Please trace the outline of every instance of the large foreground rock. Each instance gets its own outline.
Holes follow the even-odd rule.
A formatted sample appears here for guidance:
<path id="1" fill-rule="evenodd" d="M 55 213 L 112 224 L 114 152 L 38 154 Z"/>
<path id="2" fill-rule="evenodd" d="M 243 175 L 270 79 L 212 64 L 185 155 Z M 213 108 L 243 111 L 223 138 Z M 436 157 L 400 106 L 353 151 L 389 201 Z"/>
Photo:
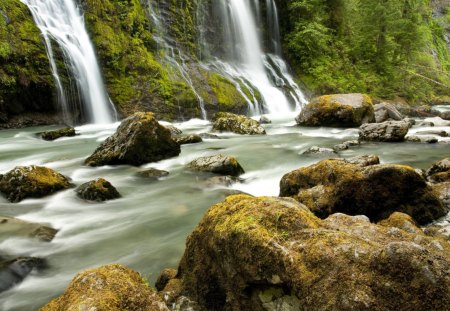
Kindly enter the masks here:
<path id="1" fill-rule="evenodd" d="M 3 175 L 0 174 L 0 190 L 10 202 L 18 202 L 26 198 L 38 198 L 46 196 L 67 188 L 71 187 L 71 184 L 68 178 L 61 174 L 49 168 L 34 165 L 25 167 L 21 166 L 16 167 L 12 170 Z"/>
<path id="2" fill-rule="evenodd" d="M 336 94 L 334 95 L 326 95 L 315 98 L 307 105 L 302 110 L 296 119 L 297 124 L 303 126 L 326 126 L 349 127 L 355 127 L 368 122 L 375 122 L 374 110 L 371 99 L 369 96 L 362 94 Z"/>
<path id="3" fill-rule="evenodd" d="M 56 234 L 57 230 L 53 228 L 37 223 L 33 223 L 21 220 L 16 218 L 4 216 L 0 216 L 0 240 L 3 240 L 9 237 L 19 237 L 36 238 L 48 242 L 52 240 Z"/>
<path id="4" fill-rule="evenodd" d="M 386 121 L 381 123 L 374 123 L 364 124 L 360 127 L 359 136 L 360 140 L 367 141 L 394 142 L 398 142 L 403 141 L 410 127 L 408 122 L 404 121 Z"/>
<path id="5" fill-rule="evenodd" d="M 262 135 L 266 134 L 265 129 L 261 126 L 259 122 L 243 115 L 238 115 L 230 113 L 220 112 L 214 116 L 213 122 L 213 126 L 212 130 L 219 132 L 226 132 L 224 131 L 233 132 L 239 134 L 258 135 Z"/>
<path id="6" fill-rule="evenodd" d="M 85 164 L 91 166 L 114 165 L 120 164 L 141 165 L 145 163 L 158 161 L 164 159 L 176 156 L 181 152 L 180 147 L 172 138 L 170 130 L 159 124 L 152 113 L 139 112 L 125 119 L 118 128 L 116 132 L 99 146 L 91 156 L 86 159 Z"/>
<path id="7" fill-rule="evenodd" d="M 220 155 L 201 157 L 189 163 L 188 166 L 190 169 L 196 171 L 209 172 L 217 174 L 234 176 L 238 176 L 244 173 L 244 170 L 235 157 L 229 156 Z"/>
<path id="8" fill-rule="evenodd" d="M 373 221 L 378 221 L 387 217 L 395 211 L 403 212 L 411 216 L 420 224 L 426 224 L 447 214 L 448 210 L 426 182 L 426 180 L 411 167 L 400 165 L 387 164 L 363 166 L 340 159 L 330 159 L 321 161 L 311 166 L 298 169 L 283 176 L 280 182 L 280 196 L 292 197 L 309 207 L 318 217 L 325 218 L 331 214 L 339 212 L 351 215 L 365 215 Z"/>
<path id="9" fill-rule="evenodd" d="M 53 300 L 39 310 L 46 311 L 78 310 L 115 311 L 169 311 L 162 301 L 145 282 L 138 273 L 126 267 L 116 264 L 112 264 L 79 273 L 72 281 L 66 290 L 63 295 Z"/>
<path id="10" fill-rule="evenodd" d="M 389 226 L 380 226 L 370 223 L 366 217 L 335 214 L 324 220 L 319 219 L 304 206 L 289 198 L 252 197 L 245 195 L 229 196 L 225 201 L 210 208 L 198 226 L 188 238 L 184 255 L 180 263 L 177 275 L 174 279 L 163 281 L 167 284 L 162 294 L 171 292 L 187 296 L 199 304 L 201 310 L 379 310 L 450 310 L 450 244 L 443 240 L 430 238 L 420 233 L 416 234 Z"/>

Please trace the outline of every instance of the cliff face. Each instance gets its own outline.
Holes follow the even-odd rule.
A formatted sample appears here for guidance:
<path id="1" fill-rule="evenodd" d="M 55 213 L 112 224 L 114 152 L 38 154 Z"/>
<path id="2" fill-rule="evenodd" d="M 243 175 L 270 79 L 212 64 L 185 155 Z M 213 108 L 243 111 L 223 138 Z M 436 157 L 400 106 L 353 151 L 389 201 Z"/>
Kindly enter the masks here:
<path id="1" fill-rule="evenodd" d="M 43 43 L 42 43 L 39 30 L 35 25 L 27 7 L 18 0 L 2 0 L 0 3 L 0 124 L 8 121 L 11 116 L 28 112 L 46 112 L 51 113 L 55 111 L 55 107 L 53 98 L 54 86 L 49 64 Z"/>

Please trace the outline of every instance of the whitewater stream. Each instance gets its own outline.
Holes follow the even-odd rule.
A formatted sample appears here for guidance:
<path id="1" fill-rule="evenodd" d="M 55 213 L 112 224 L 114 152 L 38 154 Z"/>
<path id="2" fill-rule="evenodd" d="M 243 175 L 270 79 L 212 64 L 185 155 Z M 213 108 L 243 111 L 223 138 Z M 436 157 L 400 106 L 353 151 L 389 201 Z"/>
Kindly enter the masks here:
<path id="1" fill-rule="evenodd" d="M 73 188 L 42 199 L 28 199 L 18 203 L 10 203 L 0 196 L 0 214 L 34 222 L 45 223 L 59 230 L 54 240 L 49 243 L 28 239 L 10 238 L 0 242 L 0 253 L 41 257 L 48 261 L 48 268 L 30 275 L 21 283 L 0 295 L 0 310 L 35 310 L 62 293 L 70 281 L 79 271 L 109 263 L 122 263 L 138 271 L 153 284 L 159 272 L 166 267 L 176 267 L 184 251 L 185 239 L 198 223 L 209 206 L 224 199 L 233 189 L 256 195 L 278 195 L 280 178 L 291 170 L 317 162 L 322 157 L 301 155 L 311 146 L 332 147 L 339 143 L 357 138 L 358 129 L 308 128 L 295 126 L 295 113 L 277 117 L 269 116 L 274 123 L 265 126 L 268 136 L 241 136 L 228 133 L 218 134 L 221 139 L 205 139 L 203 143 L 182 146 L 182 152 L 178 157 L 138 167 L 126 166 L 108 166 L 97 168 L 83 166 L 83 161 L 105 139 L 113 133 L 118 124 L 107 126 L 89 125 L 78 127 L 79 136 L 59 139 L 53 142 L 43 141 L 35 134 L 55 127 L 42 127 L 0 131 L 0 173 L 6 172 L 18 165 L 43 165 L 54 169 L 70 177 L 73 183 L 78 185 L 98 177 L 105 177 L 122 193 L 122 198 L 104 203 L 90 203 L 77 198 Z M 450 138 L 438 138 L 442 141 L 437 144 L 397 143 L 367 143 L 341 152 L 335 157 L 349 157 L 366 154 L 378 154 L 383 163 L 401 163 L 424 169 L 428 168 L 433 162 L 449 156 Z M 213 175 L 190 172 L 184 166 L 195 158 L 218 153 L 236 156 L 246 172 L 242 177 L 244 181 L 228 187 L 223 185 L 210 186 L 207 179 Z M 208 132 L 212 126 L 205 120 L 192 120 L 185 123 L 174 125 L 183 130 L 184 134 Z M 154 181 L 136 176 L 136 172 L 151 167 L 170 171 L 170 176 Z M 449 126 L 415 127 L 410 132 L 421 130 L 450 130 Z"/>

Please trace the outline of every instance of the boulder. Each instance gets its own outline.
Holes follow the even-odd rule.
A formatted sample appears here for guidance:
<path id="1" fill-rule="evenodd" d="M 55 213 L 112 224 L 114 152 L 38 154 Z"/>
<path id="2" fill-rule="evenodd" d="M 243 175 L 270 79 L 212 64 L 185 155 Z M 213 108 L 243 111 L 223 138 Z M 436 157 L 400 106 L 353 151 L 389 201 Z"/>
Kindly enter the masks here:
<path id="1" fill-rule="evenodd" d="M 169 310 L 161 299 L 146 283 L 138 273 L 124 266 L 117 264 L 112 264 L 78 273 L 61 296 L 51 301 L 39 310 L 44 311 L 81 310 L 114 311 L 167 311 Z"/>
<path id="2" fill-rule="evenodd" d="M 61 174 L 49 168 L 33 165 L 31 166 L 19 166 L 8 172 L 6 174 L 0 175 L 0 190 L 10 202 L 18 202 L 26 198 L 40 198 L 54 193 L 72 186 L 68 178 Z"/>
<path id="3" fill-rule="evenodd" d="M 259 122 L 261 124 L 270 124 L 273 122 L 266 116 L 261 116 Z"/>
<path id="4" fill-rule="evenodd" d="M 450 158 L 446 158 L 441 160 L 440 160 L 432 164 L 432 166 L 426 171 L 427 179 L 432 182 L 450 182 Z"/>
<path id="5" fill-rule="evenodd" d="M 93 154 L 86 159 L 85 164 L 91 166 L 113 165 L 126 164 L 138 166 L 149 162 L 153 162 L 176 156 L 181 152 L 180 145 L 172 139 L 170 131 L 165 127 L 159 124 L 152 113 L 138 112 L 122 121 L 116 132 L 112 136 L 107 139 L 95 150 Z"/>
<path id="6" fill-rule="evenodd" d="M 379 123 L 390 120 L 394 120 L 398 121 L 403 119 L 403 115 L 396 109 L 394 105 L 387 103 L 383 102 L 378 104 L 374 105 L 375 119 L 376 123 Z"/>
<path id="7" fill-rule="evenodd" d="M 46 263 L 44 259 L 33 257 L 19 257 L 11 259 L 1 258 L 0 256 L 0 292 L 4 291 L 23 281 L 32 271 L 44 269 L 46 267 Z"/>
<path id="8" fill-rule="evenodd" d="M 409 129 L 409 123 L 402 121 L 388 121 L 380 123 L 372 123 L 364 124 L 360 127 L 359 132 L 359 139 L 363 141 L 369 141 L 392 142 L 398 142 L 403 141 Z"/>
<path id="9" fill-rule="evenodd" d="M 172 136 L 181 135 L 183 133 L 182 130 L 181 130 L 176 127 L 172 125 L 165 125 L 166 128 L 170 131 Z"/>
<path id="10" fill-rule="evenodd" d="M 382 226 L 389 227 L 397 228 L 413 234 L 422 235 L 425 233 L 418 226 L 412 217 L 406 214 L 398 212 L 394 212 L 388 218 L 381 221 L 378 224 Z"/>
<path id="11" fill-rule="evenodd" d="M 188 166 L 190 169 L 196 171 L 209 172 L 222 175 L 238 176 L 244 173 L 244 170 L 235 157 L 229 156 L 220 155 L 201 157 L 189 163 Z"/>
<path id="12" fill-rule="evenodd" d="M 77 196 L 85 200 L 101 202 L 101 201 L 105 201 L 120 198 L 121 196 L 115 187 L 108 181 L 102 178 L 98 178 L 98 179 L 90 181 L 79 186 L 76 190 Z"/>
<path id="13" fill-rule="evenodd" d="M 190 144 L 199 143 L 203 141 L 201 136 L 194 134 L 190 134 L 192 135 L 188 135 L 174 136 L 173 139 L 174 141 L 181 145 L 186 144 Z"/>
<path id="14" fill-rule="evenodd" d="M 326 156 L 331 156 L 336 155 L 336 151 L 334 149 L 328 148 L 324 148 L 316 146 L 313 146 L 301 154 L 305 155 L 309 155 Z"/>
<path id="15" fill-rule="evenodd" d="M 345 161 L 351 164 L 354 164 L 359 166 L 364 167 L 372 165 L 380 164 L 380 160 L 378 156 L 376 155 L 360 155 L 362 156 L 357 156 L 346 159 Z"/>
<path id="16" fill-rule="evenodd" d="M 374 108 L 373 107 L 371 98 L 369 96 L 362 94 L 337 94 L 333 95 L 326 95 L 315 98 L 308 104 L 304 107 L 296 119 L 297 124 L 303 126 L 325 126 L 348 127 L 355 127 L 368 122 L 375 122 Z"/>
<path id="17" fill-rule="evenodd" d="M 16 218 L 4 216 L 0 216 L 0 240 L 3 240 L 9 237 L 23 237 L 36 238 L 40 240 L 48 242 L 52 240 L 56 234 L 57 230 L 47 226 L 41 224 L 24 221 Z"/>
<path id="18" fill-rule="evenodd" d="M 427 130 L 423 131 L 418 131 L 417 130 L 416 135 L 434 135 L 442 137 L 448 137 L 449 135 L 449 133 L 447 131 L 443 130 L 434 130 L 436 131 L 430 130 Z"/>
<path id="19" fill-rule="evenodd" d="M 349 216 L 342 214 L 334 214 L 324 220 L 319 219 L 303 205 L 289 198 L 252 197 L 245 195 L 228 196 L 225 201 L 211 207 L 187 240 L 185 252 L 180 262 L 176 278 L 169 281 L 162 294 L 176 287 L 175 292 L 188 297 L 199 304 L 201 310 L 409 310 L 450 310 L 450 244 L 446 241 L 408 232 L 400 229 L 373 224 L 364 216 Z"/>
<path id="20" fill-rule="evenodd" d="M 351 147 L 358 146 L 362 143 L 361 142 L 357 140 L 354 140 L 350 141 L 346 141 L 342 143 L 338 144 L 333 147 L 333 151 L 334 150 L 337 152 L 342 150 L 346 150 L 350 148 Z"/>
<path id="21" fill-rule="evenodd" d="M 218 132 L 232 132 L 237 134 L 258 135 L 266 135 L 265 129 L 261 126 L 259 122 L 252 119 L 243 115 L 238 115 L 230 113 L 223 112 L 219 112 L 214 116 L 213 121 L 213 125 L 212 130 Z"/>
<path id="22" fill-rule="evenodd" d="M 395 211 L 403 212 L 411 216 L 420 224 L 426 224 L 447 214 L 448 210 L 427 183 L 425 179 L 412 168 L 408 166 L 389 164 L 371 165 L 364 167 L 360 165 L 351 163 L 342 159 L 331 159 L 321 161 L 313 165 L 295 170 L 283 176 L 280 182 L 280 196 L 287 197 L 292 197 L 309 207 L 317 216 L 324 218 L 336 212 L 352 215 L 365 215 L 376 222 L 389 217 Z"/>
<path id="23" fill-rule="evenodd" d="M 169 175 L 169 172 L 164 170 L 160 170 L 153 168 L 148 168 L 150 169 L 145 169 L 147 170 L 137 172 L 136 175 L 143 178 L 147 178 L 149 179 L 156 180 L 160 178 L 165 177 Z"/>
<path id="24" fill-rule="evenodd" d="M 438 143 L 439 141 L 436 137 L 432 136 L 419 136 L 413 135 L 411 136 L 407 136 L 405 137 L 405 141 L 409 142 L 418 143 L 427 143 L 431 144 Z"/>
<path id="25" fill-rule="evenodd" d="M 440 117 L 444 120 L 450 121 L 450 111 L 444 111 L 446 112 L 441 112 L 441 113 Z"/>
<path id="26" fill-rule="evenodd" d="M 52 131 L 48 131 L 41 133 L 41 138 L 48 141 L 52 141 L 62 137 L 72 137 L 77 135 L 75 129 L 71 127 L 67 128 L 65 128 L 57 130 Z"/>

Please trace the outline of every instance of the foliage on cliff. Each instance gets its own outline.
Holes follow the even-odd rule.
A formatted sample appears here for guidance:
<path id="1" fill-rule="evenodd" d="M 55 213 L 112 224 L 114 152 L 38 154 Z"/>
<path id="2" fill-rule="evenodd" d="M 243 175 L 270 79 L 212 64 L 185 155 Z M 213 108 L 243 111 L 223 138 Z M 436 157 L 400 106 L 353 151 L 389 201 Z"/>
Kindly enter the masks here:
<path id="1" fill-rule="evenodd" d="M 35 110 L 44 111 L 53 110 L 52 99 L 53 82 L 48 60 L 39 30 L 35 25 L 27 7 L 18 0 L 2 0 L 0 3 L 0 123 L 5 122 L 8 114 L 20 113 L 26 110 Z"/>
<path id="2" fill-rule="evenodd" d="M 382 97 L 402 96 L 412 100 L 432 99 L 436 96 L 450 94 L 450 54 L 448 44 L 445 40 L 445 29 L 449 24 L 449 10 L 446 16 L 433 18 L 429 0 L 389 0 L 385 1 L 339 0 L 328 1 L 322 0 L 290 0 L 282 10 L 285 48 L 289 58 L 302 79 L 307 85 L 318 93 L 343 92 L 363 92 Z"/>

